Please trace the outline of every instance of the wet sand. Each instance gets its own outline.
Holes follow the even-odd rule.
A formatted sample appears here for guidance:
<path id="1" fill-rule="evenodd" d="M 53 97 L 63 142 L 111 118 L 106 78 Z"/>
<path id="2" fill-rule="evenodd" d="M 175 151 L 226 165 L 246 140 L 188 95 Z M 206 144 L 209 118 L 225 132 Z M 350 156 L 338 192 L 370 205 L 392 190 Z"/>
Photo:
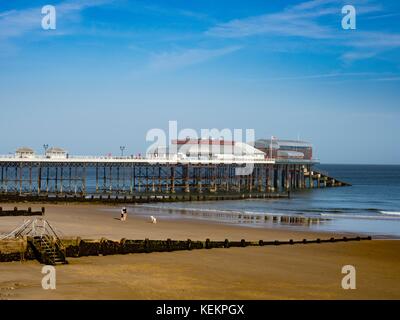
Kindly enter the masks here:
<path id="1" fill-rule="evenodd" d="M 0 299 L 361 299 L 400 299 L 400 242 L 395 240 L 376 240 L 359 242 L 237 248 L 112 256 L 69 259 L 70 265 L 57 266 L 57 290 L 46 291 L 41 288 L 41 266 L 36 261 L 7 263 L 0 263 Z M 158 225 L 150 224 L 146 218 L 130 216 L 125 224 L 118 220 L 118 211 L 109 211 L 113 207 L 78 205 L 47 206 L 46 217 L 65 236 L 80 236 L 84 238 L 97 239 L 104 237 L 115 240 L 123 238 L 136 239 L 181 239 L 204 240 L 208 238 L 215 240 L 239 240 L 243 238 L 247 240 L 282 240 L 338 236 L 331 233 L 313 233 L 279 229 L 265 229 L 221 224 L 204 221 L 158 219 Z M 349 264 L 355 266 L 357 271 L 357 290 L 345 290 L 341 289 L 342 267 Z M 0 234 L 9 231 L 25 219 L 20 217 L 1 217 L 0 222 Z"/>
<path id="2" fill-rule="evenodd" d="M 132 239 L 143 239 L 147 238 L 157 240 L 170 238 L 174 240 L 205 240 L 209 238 L 213 240 L 222 240 L 227 239 L 237 241 L 243 239 L 251 241 L 266 240 L 287 240 L 291 238 L 298 240 L 305 238 L 330 237 L 332 233 L 303 232 L 292 229 L 285 229 L 279 228 L 275 229 L 247 227 L 242 225 L 229 225 L 216 221 L 199 220 L 186 218 L 182 214 L 182 219 L 171 219 L 166 216 L 157 216 L 158 224 L 150 224 L 150 219 L 136 214 L 130 209 L 127 221 L 120 222 L 120 207 L 93 205 L 80 205 L 70 204 L 68 205 L 46 205 L 45 217 L 62 237 L 80 237 L 84 239 L 99 239 L 103 237 L 112 240 L 119 240 L 123 238 Z M 9 232 L 21 224 L 28 217 L 0 217 L 0 234 Z M 17 206 L 23 208 L 27 205 L 3 205 L 4 210 Z M 32 210 L 39 210 L 40 206 L 32 206 Z M 138 207 L 140 212 L 144 211 L 146 207 Z"/>

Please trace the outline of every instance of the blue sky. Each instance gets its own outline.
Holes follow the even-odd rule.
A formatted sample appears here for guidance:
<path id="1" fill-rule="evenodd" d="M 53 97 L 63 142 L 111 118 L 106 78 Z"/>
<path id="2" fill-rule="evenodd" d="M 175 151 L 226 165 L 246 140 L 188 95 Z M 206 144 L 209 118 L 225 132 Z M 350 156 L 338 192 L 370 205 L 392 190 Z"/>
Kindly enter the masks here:
<path id="1" fill-rule="evenodd" d="M 145 139 L 147 131 L 153 128 L 167 129 L 169 120 L 177 120 L 179 129 L 192 128 L 198 130 L 205 128 L 255 129 L 257 137 L 301 138 L 313 142 L 319 159 L 325 163 L 381 163 L 400 164 L 400 1 L 347 0 L 258 1 L 193 0 L 133 1 L 122 0 L 4 1 L 0 1 L 0 86 L 1 136 L 0 153 L 8 153 L 23 145 L 30 146 L 40 152 L 44 143 L 65 147 L 71 154 L 94 154 L 119 153 L 119 145 L 126 145 L 128 154 L 143 152 L 149 144 Z M 41 7 L 48 4 L 55 5 L 57 12 L 57 29 L 45 31 L 41 27 Z M 343 30 L 341 8 L 345 4 L 353 4 L 357 11 L 357 30 Z"/>

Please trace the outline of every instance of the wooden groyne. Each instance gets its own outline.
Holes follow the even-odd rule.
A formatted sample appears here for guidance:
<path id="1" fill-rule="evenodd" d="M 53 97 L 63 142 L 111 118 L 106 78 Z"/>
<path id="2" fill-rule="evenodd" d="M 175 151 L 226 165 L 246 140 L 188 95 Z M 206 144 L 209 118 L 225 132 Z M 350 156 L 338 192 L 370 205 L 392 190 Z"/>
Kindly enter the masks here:
<path id="1" fill-rule="evenodd" d="M 26 209 L 18 209 L 18 207 L 14 207 L 14 209 L 12 210 L 4 210 L 2 209 L 4 208 L 0 207 L 0 217 L 13 216 L 43 216 L 45 213 L 45 208 L 43 207 L 38 211 L 33 211 L 31 207 L 30 207 Z"/>
<path id="2" fill-rule="evenodd" d="M 72 239 L 62 239 L 65 257 L 71 257 L 76 258 L 81 257 L 96 256 L 119 255 L 141 253 L 164 252 L 225 248 L 236 248 L 272 246 L 291 245 L 302 245 L 331 243 L 355 241 L 372 240 L 372 237 L 349 237 L 322 239 L 311 239 L 295 240 L 291 239 L 284 241 L 280 240 L 270 241 L 248 241 L 244 240 L 238 241 L 231 241 L 227 239 L 223 241 L 213 241 L 207 238 L 205 241 L 181 240 L 152 240 L 148 239 L 140 240 L 134 240 L 122 239 L 119 241 L 112 241 L 104 238 L 100 240 L 90 240 L 78 238 Z M 5 262 L 31 260 L 38 260 L 43 263 L 35 251 L 35 247 L 29 237 L 21 239 L 4 240 L 0 241 L 0 262 Z"/>

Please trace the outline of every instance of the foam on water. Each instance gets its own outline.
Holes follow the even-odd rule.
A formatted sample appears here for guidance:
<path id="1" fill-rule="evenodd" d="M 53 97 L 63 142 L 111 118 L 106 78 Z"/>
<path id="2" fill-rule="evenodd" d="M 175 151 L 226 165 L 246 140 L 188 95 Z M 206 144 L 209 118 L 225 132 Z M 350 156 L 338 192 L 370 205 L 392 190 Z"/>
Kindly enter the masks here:
<path id="1" fill-rule="evenodd" d="M 400 212 L 394 212 L 384 211 L 380 211 L 381 214 L 387 215 L 398 216 L 400 217 Z"/>

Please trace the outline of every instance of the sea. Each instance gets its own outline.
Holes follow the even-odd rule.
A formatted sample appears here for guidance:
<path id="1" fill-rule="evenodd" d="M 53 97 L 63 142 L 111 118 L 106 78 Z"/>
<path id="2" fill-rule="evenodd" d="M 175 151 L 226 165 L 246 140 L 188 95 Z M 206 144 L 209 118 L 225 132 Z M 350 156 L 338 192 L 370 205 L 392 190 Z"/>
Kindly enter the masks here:
<path id="1" fill-rule="evenodd" d="M 351 184 L 353 186 L 296 191 L 292 193 L 290 199 L 257 199 L 226 201 L 221 201 L 151 204 L 146 204 L 134 210 L 139 214 L 154 214 L 170 219 L 197 219 L 217 221 L 221 223 L 242 225 L 260 228 L 279 228 L 317 231 L 323 231 L 371 235 L 384 238 L 400 238 L 400 165 L 331 165 L 318 165 L 319 169 L 333 177 Z"/>

